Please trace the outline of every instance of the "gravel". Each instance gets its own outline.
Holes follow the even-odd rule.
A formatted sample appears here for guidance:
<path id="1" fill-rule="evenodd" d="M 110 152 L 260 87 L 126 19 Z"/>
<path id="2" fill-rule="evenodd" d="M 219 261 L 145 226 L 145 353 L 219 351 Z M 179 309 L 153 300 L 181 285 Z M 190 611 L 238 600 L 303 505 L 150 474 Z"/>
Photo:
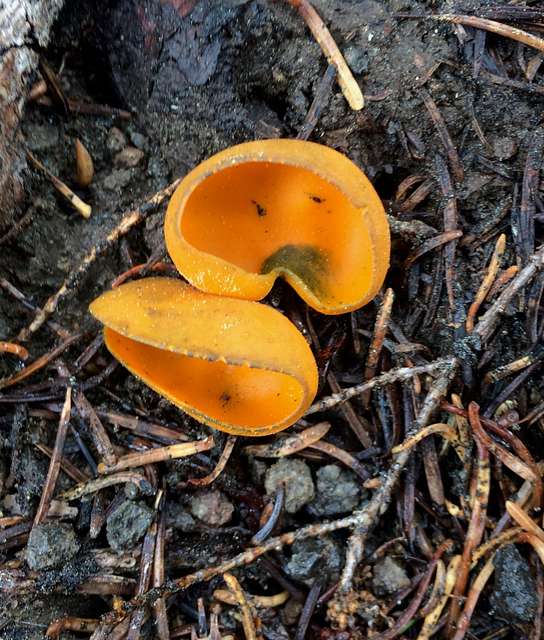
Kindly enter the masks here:
<path id="1" fill-rule="evenodd" d="M 28 565 L 31 570 L 41 570 L 57 566 L 67 562 L 79 551 L 79 543 L 70 524 L 53 522 L 49 522 L 33 527 L 30 534 L 26 550 L 26 560 Z"/>
<path id="2" fill-rule="evenodd" d="M 375 562 L 373 574 L 374 573 L 372 584 L 375 595 L 386 595 L 394 593 L 410 585 L 410 580 L 403 566 L 396 560 L 389 555 Z"/>
<path id="3" fill-rule="evenodd" d="M 150 525 L 154 516 L 154 512 L 144 502 L 135 502 L 128 500 L 120 505 L 108 518 L 106 527 L 107 539 L 112 549 L 118 552 L 131 549 L 142 537 Z"/>
<path id="4" fill-rule="evenodd" d="M 315 494 L 315 490 L 310 470 L 307 464 L 300 460 L 289 458 L 283 458 L 268 469 L 265 478 L 265 487 L 268 494 L 273 495 L 279 486 L 283 485 L 285 489 L 285 508 L 288 513 L 292 514 L 297 512 L 305 505 L 313 500 Z"/>
<path id="5" fill-rule="evenodd" d="M 320 468 L 317 472 L 317 479 L 316 496 L 308 509 L 311 514 L 317 516 L 328 516 L 350 512 L 358 505 L 361 496 L 360 483 L 354 473 L 332 464 Z"/>
<path id="6" fill-rule="evenodd" d="M 209 491 L 203 491 L 196 494 L 191 498 L 190 506 L 192 515 L 201 521 L 211 526 L 220 526 L 226 524 L 231 520 L 234 510 L 234 506 L 223 493 L 217 490 L 211 490 Z"/>

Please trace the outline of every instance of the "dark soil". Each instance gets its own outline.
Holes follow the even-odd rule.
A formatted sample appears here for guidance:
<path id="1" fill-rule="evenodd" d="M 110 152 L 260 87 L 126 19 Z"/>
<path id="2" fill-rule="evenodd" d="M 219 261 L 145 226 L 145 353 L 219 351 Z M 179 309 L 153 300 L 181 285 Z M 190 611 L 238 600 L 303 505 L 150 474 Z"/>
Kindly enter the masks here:
<path id="1" fill-rule="evenodd" d="M 479 286 L 500 232 L 508 237 L 502 266 L 523 265 L 542 240 L 544 184 L 533 195 L 534 236 L 519 229 L 519 206 L 528 151 L 542 133 L 544 64 L 529 83 L 522 69 L 538 53 L 503 37 L 433 21 L 398 18 L 399 13 L 457 12 L 488 16 L 490 2 L 467 1 L 461 8 L 451 2 L 387 0 L 314 0 L 313 4 L 324 19 L 365 91 L 366 107 L 353 113 L 335 83 L 310 139 L 340 150 L 365 170 L 395 220 L 424 222 L 429 236 L 444 232 L 444 200 L 437 176 L 445 150 L 422 99 L 426 92 L 434 99 L 461 159 L 465 178 L 455 186 L 462 236 L 457 248 L 453 286 L 457 307 L 449 309 L 441 246 L 425 254 L 406 272 L 405 260 L 425 239 L 408 225 L 393 231 L 392 267 L 385 283 L 396 291 L 389 340 L 380 362 L 381 370 L 453 354 L 462 360 L 461 374 L 452 387 L 466 406 L 472 399 L 515 432 L 537 461 L 541 458 L 543 422 L 538 418 L 517 426 L 542 400 L 543 388 L 538 363 L 497 407 L 492 403 L 519 372 L 495 384 L 482 384 L 485 374 L 530 352 L 541 341 L 541 275 L 508 309 L 498 330 L 484 346 L 466 338 L 464 318 Z M 65 60 L 60 84 L 69 98 L 133 111 L 132 118 L 61 113 L 52 106 L 28 104 L 23 127 L 26 145 L 52 171 L 94 208 L 88 221 L 72 210 L 42 175 L 28 172 L 26 205 L 36 207 L 30 223 L 1 247 L 0 274 L 40 308 L 93 246 L 117 225 L 123 214 L 214 153 L 235 143 L 259 138 L 297 137 L 328 64 L 301 18 L 288 3 L 270 0 L 115 0 L 103 3 L 75 0 L 62 12 L 45 58 L 54 70 Z M 78 538 L 68 549 L 57 549 L 59 563 L 32 573 L 25 559 L 29 525 L 7 541 L 0 535 L 0 639 L 42 639 L 49 622 L 64 615 L 96 618 L 112 609 L 112 593 L 89 587 L 89 578 L 118 575 L 121 596 L 130 599 L 138 579 L 140 548 L 155 502 L 128 483 L 101 492 L 105 521 L 95 538 L 90 536 L 92 500 L 72 501 L 64 518 Z M 369 539 L 354 585 L 359 604 L 347 624 L 323 603 L 315 611 L 306 638 L 369 638 L 369 629 L 385 630 L 408 605 L 416 591 L 406 591 L 405 577 L 414 588 L 433 551 L 448 536 L 455 542 L 445 560 L 462 551 L 467 519 L 452 516 L 429 489 L 429 460 L 437 460 L 447 499 L 458 505 L 470 481 L 452 450 L 441 455 L 439 438 L 417 451 L 390 507 Z M 266 503 L 265 474 L 275 461 L 245 458 L 240 440 L 225 470 L 207 491 L 188 486 L 187 479 L 207 475 L 215 466 L 226 439 L 217 433 L 212 452 L 156 466 L 151 482 L 164 483 L 167 509 L 166 572 L 171 579 L 219 563 L 247 548 Z M 32 522 L 43 488 L 49 460 L 34 445 L 53 446 L 66 383 L 52 364 L 0 396 L 0 517 L 22 516 L 21 526 Z M 60 357 L 79 383 L 105 370 L 111 359 L 104 347 L 78 372 L 72 365 L 100 330 L 86 306 L 122 272 L 153 257 L 166 259 L 162 233 L 163 206 L 101 257 L 51 318 L 71 332 L 85 335 Z M 542 587 L 542 572 L 528 546 L 519 544 L 514 558 L 506 557 L 480 597 L 471 626 L 472 637 L 530 637 Z M 248 593 L 272 595 L 286 587 L 276 576 L 279 570 L 303 601 L 318 578 L 323 594 L 335 584 L 343 566 L 347 534 L 289 546 L 235 573 Z M 389 469 L 391 448 L 402 441 L 418 402 L 407 386 L 394 385 L 373 394 L 369 407 L 355 400 L 352 407 L 370 427 L 376 449 L 366 453 L 338 409 L 323 415 L 333 423 L 326 440 L 358 457 L 371 478 Z M 330 395 L 325 372 L 333 372 L 343 387 L 361 382 L 377 305 L 372 303 L 352 316 L 328 317 L 310 314 L 323 350 L 317 353 L 323 376 L 320 395 Z M 317 489 L 300 507 L 283 512 L 275 532 L 294 530 L 309 523 L 337 517 L 364 504 L 368 494 L 353 471 L 341 468 L 318 471 L 335 461 L 321 453 L 298 453 Z M 95 410 L 129 414 L 185 432 L 190 440 L 209 433 L 119 367 L 85 393 Z M 210 611 L 213 590 L 225 586 L 220 577 L 169 599 L 170 629 L 197 623 L 198 597 Z M 281 608 L 259 610 L 265 639 L 294 638 L 301 606 L 295 598 Z M 504 502 L 520 487 L 520 479 L 494 460 L 488 523 L 489 534 L 505 511 Z M 33 315 L 3 289 L 0 299 L 0 339 L 13 340 Z M 94 159 L 95 177 L 88 189 L 75 187 L 75 138 L 80 138 Z M 305 310 L 289 287 L 279 283 L 268 299 L 306 329 Z M 402 180 L 415 174 L 431 180 L 428 194 L 410 208 L 394 197 Z M 398 589 L 377 588 L 372 567 L 386 554 L 394 560 Z M 47 324 L 26 343 L 32 361 L 59 343 Z M 150 444 L 131 432 L 105 423 L 114 445 L 133 451 Z M 506 602 L 517 587 L 509 583 L 508 562 L 516 562 L 512 580 L 540 594 L 529 604 Z M 77 467 L 90 471 L 70 430 L 63 455 Z M 222 604 L 224 633 L 243 634 L 230 606 Z M 7 377 L 21 367 L 15 355 L 0 355 L 0 375 Z M 97 461 L 85 420 L 71 421 Z M 521 88 L 496 85 L 489 76 L 516 80 Z M 344 501 L 335 489 L 334 478 L 350 490 Z M 61 472 L 57 492 L 75 484 Z M 415 638 L 421 623 L 419 619 L 402 637 Z M 151 622 L 146 622 L 141 637 L 154 637 Z M 371 553 L 393 538 L 399 538 L 376 556 Z M 123 529 L 122 510 L 132 512 Z M 502 608 L 520 615 L 495 615 Z M 193 506 L 202 494 L 206 504 Z M 416 345 L 397 350 L 402 342 Z"/>

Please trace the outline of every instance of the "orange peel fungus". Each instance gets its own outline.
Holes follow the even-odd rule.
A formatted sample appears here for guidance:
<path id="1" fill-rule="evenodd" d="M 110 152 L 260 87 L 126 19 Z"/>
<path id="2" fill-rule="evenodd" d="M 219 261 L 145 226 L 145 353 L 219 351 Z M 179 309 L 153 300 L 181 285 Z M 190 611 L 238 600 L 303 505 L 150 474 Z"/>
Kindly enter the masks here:
<path id="1" fill-rule="evenodd" d="M 389 265 L 390 241 L 389 227 L 381 201 L 364 173 L 350 160 L 333 149 L 314 143 L 298 140 L 279 139 L 249 142 L 226 149 L 200 164 L 185 177 L 172 196 L 165 219 L 165 237 L 169 254 L 181 274 L 196 288 L 214 294 L 257 301 L 268 294 L 278 276 L 283 277 L 311 307 L 325 314 L 339 314 L 358 309 L 375 297 L 382 284 Z"/>
<path id="2" fill-rule="evenodd" d="M 254 302 L 216 296 L 201 292 L 179 280 L 168 278 L 147 278 L 125 284 L 103 294 L 90 305 L 90 312 L 105 325 L 104 335 L 107 348 L 126 368 L 156 391 L 199 421 L 228 433 L 247 436 L 267 435 L 287 428 L 303 415 L 316 394 L 318 379 L 317 368 L 312 352 L 301 334 L 289 320 L 273 308 Z"/>

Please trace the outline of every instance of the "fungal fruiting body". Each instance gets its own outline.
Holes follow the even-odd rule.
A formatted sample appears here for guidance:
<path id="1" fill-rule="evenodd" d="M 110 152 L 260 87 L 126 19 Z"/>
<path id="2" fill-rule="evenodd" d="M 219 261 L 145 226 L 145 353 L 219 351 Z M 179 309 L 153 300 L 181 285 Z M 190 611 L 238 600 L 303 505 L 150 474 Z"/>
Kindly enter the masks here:
<path id="1" fill-rule="evenodd" d="M 165 219 L 165 237 L 169 254 L 182 275 L 198 289 L 218 295 L 253 300 L 262 299 L 271 289 L 277 276 L 284 277 L 311 307 L 325 314 L 339 314 L 359 308 L 371 300 L 380 289 L 389 265 L 390 239 L 388 222 L 380 200 L 364 173 L 346 157 L 331 148 L 305 141 L 280 139 L 249 142 L 226 149 L 205 161 L 188 174 L 172 196 Z"/>
<path id="2" fill-rule="evenodd" d="M 125 284 L 105 293 L 91 304 L 90 312 L 105 325 L 105 341 L 109 350 L 126 368 L 156 391 L 199 421 L 232 434 L 254 436 L 271 434 L 286 428 L 298 420 L 310 405 L 316 393 L 318 377 L 315 359 L 304 338 L 291 322 L 271 307 L 254 302 L 217 296 L 201 292 L 179 280 L 168 278 L 147 278 Z"/>

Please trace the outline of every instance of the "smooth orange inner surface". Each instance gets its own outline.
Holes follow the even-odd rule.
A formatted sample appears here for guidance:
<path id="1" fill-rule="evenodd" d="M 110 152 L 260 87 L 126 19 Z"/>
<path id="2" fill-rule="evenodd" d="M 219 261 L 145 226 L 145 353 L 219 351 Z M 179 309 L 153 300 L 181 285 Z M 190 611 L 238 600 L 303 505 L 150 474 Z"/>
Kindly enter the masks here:
<path id="1" fill-rule="evenodd" d="M 203 180 L 189 196 L 185 204 L 181 221 L 181 231 L 187 242 L 199 250 L 217 256 L 250 272 L 261 273 L 273 270 L 298 276 L 319 299 L 335 304 L 351 304 L 360 292 L 366 292 L 372 273 L 372 244 L 361 213 L 336 186 L 308 170 L 295 166 L 266 162 L 246 162 L 223 169 Z"/>
<path id="2" fill-rule="evenodd" d="M 300 406 L 304 396 L 303 389 L 297 380 L 285 374 L 242 366 L 236 366 L 217 361 L 213 362 L 159 349 L 130 339 L 106 327 L 105 334 L 107 347 L 126 367 L 155 390 L 192 413 L 191 408 L 215 421 L 240 427 L 259 428 L 281 422 L 294 413 Z"/>

